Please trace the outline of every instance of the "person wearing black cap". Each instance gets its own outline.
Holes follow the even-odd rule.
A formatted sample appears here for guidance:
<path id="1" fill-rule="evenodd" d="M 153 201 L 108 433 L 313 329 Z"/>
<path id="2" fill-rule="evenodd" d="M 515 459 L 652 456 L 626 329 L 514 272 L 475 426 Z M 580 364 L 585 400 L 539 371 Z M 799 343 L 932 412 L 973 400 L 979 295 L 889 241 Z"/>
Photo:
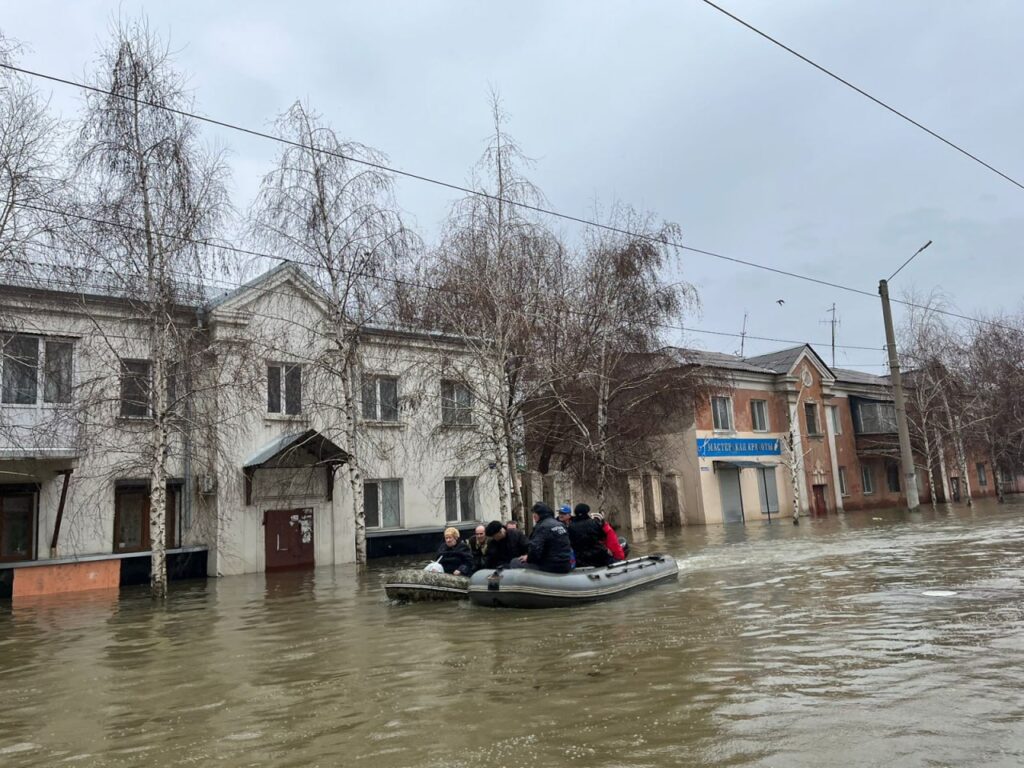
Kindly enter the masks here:
<path id="1" fill-rule="evenodd" d="M 496 568 L 507 565 L 513 560 L 527 553 L 528 549 L 528 541 L 525 535 L 516 528 L 507 528 L 498 521 L 492 521 L 486 526 L 485 531 L 488 542 L 485 552 L 485 568 Z"/>
<path id="2" fill-rule="evenodd" d="M 584 503 L 580 503 L 574 508 L 572 523 L 568 529 L 571 545 L 575 553 L 578 566 L 596 566 L 601 567 L 609 565 L 614 559 L 605 545 L 606 536 L 602 524 L 590 517 L 590 506 Z"/>
<path id="3" fill-rule="evenodd" d="M 569 573 L 572 567 L 571 560 L 572 552 L 567 530 L 564 525 L 554 519 L 554 512 L 545 504 L 538 502 L 531 509 L 534 516 L 534 528 L 530 538 L 527 554 L 512 562 L 512 567 L 525 567 L 555 573 Z"/>

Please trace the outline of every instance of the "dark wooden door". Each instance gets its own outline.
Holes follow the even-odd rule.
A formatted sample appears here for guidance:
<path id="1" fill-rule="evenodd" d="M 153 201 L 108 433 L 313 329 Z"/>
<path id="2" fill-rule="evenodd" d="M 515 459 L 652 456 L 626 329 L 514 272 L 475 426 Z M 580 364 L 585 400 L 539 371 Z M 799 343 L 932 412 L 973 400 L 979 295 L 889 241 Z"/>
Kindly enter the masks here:
<path id="1" fill-rule="evenodd" d="M 264 514 L 266 570 L 275 570 L 313 567 L 315 563 L 314 550 L 313 509 L 267 510 Z"/>
<path id="2" fill-rule="evenodd" d="M 827 486 L 823 485 L 813 485 L 814 515 L 818 517 L 826 516 L 828 512 L 826 497 L 826 490 Z"/>

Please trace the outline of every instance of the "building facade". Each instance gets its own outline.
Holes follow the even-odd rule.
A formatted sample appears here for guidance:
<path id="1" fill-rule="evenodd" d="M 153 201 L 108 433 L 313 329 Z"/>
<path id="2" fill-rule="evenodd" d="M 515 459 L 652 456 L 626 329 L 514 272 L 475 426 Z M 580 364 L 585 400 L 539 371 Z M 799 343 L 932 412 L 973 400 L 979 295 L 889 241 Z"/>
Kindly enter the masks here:
<path id="1" fill-rule="evenodd" d="M 830 368 L 808 344 L 765 355 L 745 358 L 711 353 L 696 353 L 696 363 L 706 368 L 717 385 L 695 405 L 693 421 L 685 429 L 659 437 L 661 467 L 679 479 L 681 516 L 686 523 L 707 524 L 760 520 L 779 515 L 828 515 L 836 512 L 900 506 L 906 502 L 899 460 L 895 410 L 888 378 L 845 369 Z M 958 467 L 944 455 L 934 474 L 953 490 L 936 489 L 936 500 L 959 501 L 968 482 L 974 497 L 995 495 L 991 461 L 973 454 L 967 464 L 978 476 L 962 479 Z M 918 488 L 922 504 L 931 502 L 931 474 L 922 456 L 916 458 Z M 1007 491 L 1016 491 L 1015 477 L 1004 475 Z"/>
<path id="2" fill-rule="evenodd" d="M 498 514 L 498 480 L 494 461 L 477 436 L 487 431 L 464 376 L 448 380 L 444 373 L 457 362 L 463 372 L 475 364 L 457 339 L 411 330 L 363 327 L 358 336 L 358 351 L 341 377 L 333 359 L 325 298 L 299 268 L 287 264 L 206 305 L 182 308 L 173 321 L 188 329 L 200 350 L 168 384 L 167 403 L 181 402 L 167 450 L 167 544 L 171 576 L 233 574 L 354 561 L 356 536 L 350 466 L 358 469 L 370 556 L 432 549 L 446 524 L 468 529 Z M 0 285 L 3 348 L 0 375 L 0 593 L 24 594 L 148 581 L 152 364 L 144 319 L 129 299 Z"/>

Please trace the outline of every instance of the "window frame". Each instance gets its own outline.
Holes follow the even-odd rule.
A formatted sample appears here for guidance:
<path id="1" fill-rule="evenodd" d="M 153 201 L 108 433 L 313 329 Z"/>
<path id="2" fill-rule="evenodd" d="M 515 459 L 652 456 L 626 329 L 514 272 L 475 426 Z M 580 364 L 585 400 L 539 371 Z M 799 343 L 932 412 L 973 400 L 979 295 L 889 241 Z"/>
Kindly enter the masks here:
<path id="1" fill-rule="evenodd" d="M 125 480 L 115 484 L 114 493 L 114 515 L 111 542 L 113 554 L 145 552 L 151 551 L 150 523 L 151 491 L 149 482 Z M 184 494 L 184 483 L 175 480 L 166 482 L 166 490 L 168 502 L 165 519 L 166 529 L 165 548 L 174 549 L 181 547 L 181 523 L 183 516 Z M 140 516 L 140 544 L 136 546 L 123 546 L 117 541 L 123 514 L 122 508 L 123 498 L 125 494 L 142 494 L 143 500 Z"/>
<path id="2" fill-rule="evenodd" d="M 152 371 L 152 360 L 140 358 L 119 358 L 120 366 L 119 391 L 119 417 L 126 419 L 145 419 L 152 418 L 153 412 L 152 394 L 153 390 Z M 133 380 L 145 383 L 145 391 L 140 393 L 141 400 L 133 400 L 129 399 L 132 393 L 126 393 L 126 386 Z M 127 370 L 132 365 L 145 365 L 145 373 L 132 373 Z M 140 413 L 127 412 L 127 407 L 141 405 L 144 412 Z"/>
<path id="3" fill-rule="evenodd" d="M 900 470 L 900 465 L 893 463 L 886 464 L 886 485 L 889 493 L 901 493 Z"/>
<path id="4" fill-rule="evenodd" d="M 846 466 L 837 466 L 837 473 L 841 497 L 847 497 L 849 494 L 846 476 Z"/>
<path id="5" fill-rule="evenodd" d="M 399 530 L 404 529 L 404 484 L 401 478 L 371 478 L 363 481 L 364 495 L 364 522 L 366 530 Z M 397 488 L 398 512 L 398 521 L 396 526 L 383 526 L 383 513 L 381 507 L 383 496 L 381 489 L 384 483 L 395 483 Z M 377 513 L 378 521 L 376 525 L 371 525 L 368 520 L 368 516 L 366 508 L 366 488 L 369 484 L 377 486 Z"/>
<path id="6" fill-rule="evenodd" d="M 867 464 L 861 464 L 862 495 L 873 495 L 875 492 L 874 477 L 871 469 L 871 465 Z"/>
<path id="7" fill-rule="evenodd" d="M 12 332 L 0 334 L 0 405 L 7 407 L 27 408 L 56 407 L 71 404 L 74 399 L 75 355 L 75 339 L 62 336 Z M 34 373 L 33 378 L 34 397 L 32 402 L 19 402 L 7 399 L 8 388 L 6 382 L 11 356 L 7 351 L 7 345 L 16 339 L 21 340 L 31 340 L 35 342 L 34 363 L 31 367 Z M 48 393 L 51 384 L 54 380 L 50 367 L 52 348 L 58 345 L 66 346 L 68 350 L 66 381 L 58 383 L 66 384 L 66 398 L 50 399 Z"/>
<path id="8" fill-rule="evenodd" d="M 470 427 L 474 425 L 473 413 L 474 409 L 474 398 L 472 389 L 464 383 L 453 379 L 442 379 L 440 383 L 441 425 L 448 427 Z M 467 404 L 460 406 L 458 396 L 460 392 L 465 393 Z M 446 396 L 446 387 L 451 387 L 451 397 Z"/>
<path id="9" fill-rule="evenodd" d="M 394 424 L 401 422 L 401 412 L 399 390 L 400 384 L 399 377 L 391 374 L 371 374 L 363 377 L 361 391 L 361 416 L 363 421 L 384 424 Z M 382 395 L 382 386 L 383 382 L 394 382 L 394 418 L 386 418 L 384 411 L 384 399 Z M 367 413 L 367 393 L 372 386 L 373 401 L 372 415 Z"/>
<path id="10" fill-rule="evenodd" d="M 734 420 L 733 397 L 725 395 L 711 395 L 712 426 L 714 432 L 734 432 Z M 717 411 L 715 405 L 716 401 L 725 401 L 727 404 L 728 425 L 724 427 L 717 425 Z"/>
<path id="11" fill-rule="evenodd" d="M 445 519 L 447 523 L 463 523 L 477 520 L 476 514 L 477 506 L 477 476 L 451 476 L 444 479 Z M 456 503 L 455 516 L 452 516 L 449 506 L 449 497 L 448 490 L 450 482 L 455 484 L 455 494 L 454 498 Z M 469 484 L 468 497 L 470 501 L 470 508 L 468 514 L 462 506 L 465 498 L 464 482 Z"/>
<path id="12" fill-rule="evenodd" d="M 833 404 L 830 404 L 826 406 L 828 413 L 828 423 L 831 427 L 834 436 L 841 436 L 843 433 L 841 419 L 838 406 Z"/>
<path id="13" fill-rule="evenodd" d="M 979 487 L 988 487 L 988 475 L 985 463 L 983 462 L 976 462 L 976 475 L 977 473 Z"/>
<path id="14" fill-rule="evenodd" d="M 0 486 L 0 562 L 32 561 L 37 559 L 37 546 L 39 519 L 39 494 L 37 486 L 30 484 L 11 484 Z M 5 500 L 9 498 L 19 498 L 27 497 L 29 502 L 28 517 L 28 543 L 26 555 L 3 555 L 4 537 Z"/>
<path id="15" fill-rule="evenodd" d="M 804 412 L 807 435 L 810 437 L 820 437 L 824 434 L 821 430 L 821 424 L 819 418 L 818 402 L 804 402 Z M 811 421 L 810 416 L 813 412 L 814 430 L 811 429 Z"/>
<path id="16" fill-rule="evenodd" d="M 280 418 L 299 417 L 303 415 L 302 397 L 303 393 L 303 364 L 295 362 L 273 361 L 267 361 L 266 416 Z M 289 385 L 289 375 L 297 370 L 298 373 L 298 400 L 297 409 L 293 411 L 289 410 L 289 390 L 294 390 L 295 380 Z M 272 409 L 272 387 L 273 379 L 271 371 L 276 371 L 277 389 L 276 395 L 277 405 L 277 410 Z"/>
<path id="17" fill-rule="evenodd" d="M 753 399 L 750 401 L 751 409 L 751 417 L 752 431 L 757 432 L 770 432 L 770 421 L 768 409 L 768 401 L 765 399 Z M 755 405 L 761 406 L 763 421 L 763 427 L 757 427 L 756 409 Z"/>

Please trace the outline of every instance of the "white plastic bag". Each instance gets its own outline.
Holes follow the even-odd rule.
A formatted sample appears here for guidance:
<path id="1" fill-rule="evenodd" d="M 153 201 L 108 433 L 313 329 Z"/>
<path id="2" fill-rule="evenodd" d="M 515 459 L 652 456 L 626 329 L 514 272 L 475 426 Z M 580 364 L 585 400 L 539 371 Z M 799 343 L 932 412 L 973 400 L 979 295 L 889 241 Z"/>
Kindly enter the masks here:
<path id="1" fill-rule="evenodd" d="M 442 565 L 438 562 L 431 562 L 426 565 L 423 570 L 430 573 L 444 573 L 444 569 Z"/>

